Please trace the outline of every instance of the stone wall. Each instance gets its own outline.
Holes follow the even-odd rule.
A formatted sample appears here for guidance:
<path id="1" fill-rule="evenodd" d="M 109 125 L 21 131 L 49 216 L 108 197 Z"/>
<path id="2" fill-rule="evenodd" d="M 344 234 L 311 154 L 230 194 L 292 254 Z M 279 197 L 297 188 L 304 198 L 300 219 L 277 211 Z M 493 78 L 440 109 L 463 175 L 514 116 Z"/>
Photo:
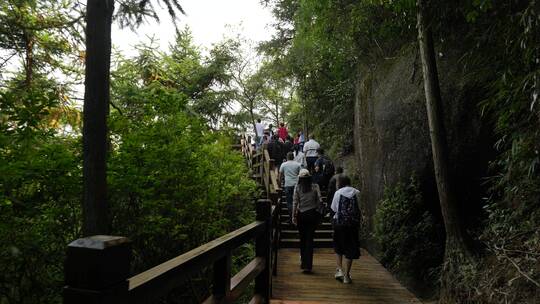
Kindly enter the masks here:
<path id="1" fill-rule="evenodd" d="M 436 217 L 440 218 L 431 154 L 431 150 L 420 61 L 416 50 L 412 49 L 397 58 L 382 61 L 361 67 L 356 87 L 354 133 L 354 168 L 347 168 L 349 172 L 354 171 L 353 175 L 358 176 L 358 183 L 367 215 L 367 228 L 370 232 L 373 228 L 373 218 L 378 203 L 382 198 L 385 187 L 393 185 L 399 181 L 407 182 L 413 173 L 418 179 L 431 211 Z M 481 82 L 476 79 L 469 78 L 457 55 L 439 53 L 438 64 L 444 108 L 445 123 L 450 147 L 451 170 L 455 178 L 462 211 L 466 214 L 464 221 L 473 223 L 480 210 L 481 179 L 486 173 L 487 162 L 491 154 L 490 129 L 481 123 L 479 104 L 482 95 Z M 376 253 L 376 244 L 368 238 L 365 243 L 369 250 Z"/>

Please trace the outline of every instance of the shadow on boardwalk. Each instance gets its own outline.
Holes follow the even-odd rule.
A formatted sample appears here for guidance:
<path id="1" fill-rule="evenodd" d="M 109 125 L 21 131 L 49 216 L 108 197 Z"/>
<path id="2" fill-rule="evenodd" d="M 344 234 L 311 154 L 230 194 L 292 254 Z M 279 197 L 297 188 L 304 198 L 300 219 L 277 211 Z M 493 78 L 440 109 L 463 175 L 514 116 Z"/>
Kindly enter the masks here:
<path id="1" fill-rule="evenodd" d="M 355 261 L 351 272 L 352 284 L 346 285 L 334 279 L 335 265 L 335 256 L 331 248 L 319 248 L 315 250 L 313 270 L 313 274 L 302 274 L 299 265 L 299 249 L 288 248 L 279 250 L 278 265 L 278 276 L 273 278 L 273 287 L 272 304 L 344 303 L 367 304 L 390 304 L 421 303 L 417 298 L 392 277 L 390 273 L 364 250 L 360 259 Z"/>

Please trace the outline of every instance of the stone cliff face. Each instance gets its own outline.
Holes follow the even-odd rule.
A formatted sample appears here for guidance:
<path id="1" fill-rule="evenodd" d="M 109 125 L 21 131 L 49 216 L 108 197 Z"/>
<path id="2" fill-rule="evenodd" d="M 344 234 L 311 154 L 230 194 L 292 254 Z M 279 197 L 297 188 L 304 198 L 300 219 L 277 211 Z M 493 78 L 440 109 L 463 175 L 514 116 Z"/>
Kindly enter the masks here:
<path id="1" fill-rule="evenodd" d="M 358 177 L 368 221 L 367 228 L 371 231 L 373 227 L 373 219 L 378 203 L 382 198 L 385 187 L 391 186 L 400 181 L 407 182 L 413 174 L 417 177 L 431 210 L 436 217 L 440 217 L 432 160 L 421 67 L 416 50 L 411 50 L 396 58 L 363 67 L 359 72 L 359 79 L 356 86 L 354 133 L 354 169 Z M 480 211 L 481 177 L 485 176 L 486 166 L 491 153 L 490 130 L 482 124 L 478 104 L 482 97 L 479 81 L 469 79 L 457 56 L 450 54 L 439 54 L 439 72 L 444 108 L 445 123 L 450 147 L 450 158 L 452 171 L 455 178 L 462 211 L 469 216 L 464 217 L 464 222 L 473 222 Z M 369 250 L 376 251 L 376 244 L 369 239 L 365 242 Z"/>

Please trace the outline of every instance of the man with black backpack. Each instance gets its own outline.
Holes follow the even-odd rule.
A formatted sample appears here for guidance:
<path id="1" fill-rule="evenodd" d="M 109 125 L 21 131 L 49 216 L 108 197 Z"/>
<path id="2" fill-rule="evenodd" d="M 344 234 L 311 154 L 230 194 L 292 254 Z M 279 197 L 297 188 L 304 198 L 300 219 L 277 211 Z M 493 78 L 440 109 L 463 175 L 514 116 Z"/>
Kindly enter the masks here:
<path id="1" fill-rule="evenodd" d="M 317 181 L 322 191 L 326 190 L 329 181 L 335 173 L 335 169 L 334 165 L 332 161 L 329 157 L 325 155 L 325 152 L 323 148 L 317 148 L 318 158 L 314 165 L 316 174 L 318 177 Z"/>
<path id="2" fill-rule="evenodd" d="M 360 191 L 352 187 L 350 178 L 344 174 L 340 174 L 337 178 L 337 184 L 338 190 L 336 191 L 332 200 L 331 209 L 335 213 L 332 220 L 333 228 L 333 240 L 334 250 L 336 254 L 336 259 L 337 267 L 335 275 L 335 279 L 340 280 L 345 284 L 351 284 L 350 272 L 353 260 L 360 258 L 359 241 L 359 228 L 361 219 L 361 215 L 358 203 L 358 195 Z M 345 268 L 343 268 L 342 258 L 345 257 Z"/>

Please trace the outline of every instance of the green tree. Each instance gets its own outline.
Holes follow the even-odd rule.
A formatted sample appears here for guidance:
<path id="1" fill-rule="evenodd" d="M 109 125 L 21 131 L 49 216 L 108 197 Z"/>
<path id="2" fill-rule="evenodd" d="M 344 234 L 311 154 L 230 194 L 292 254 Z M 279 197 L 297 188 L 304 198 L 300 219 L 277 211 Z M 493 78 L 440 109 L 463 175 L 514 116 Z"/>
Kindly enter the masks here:
<path id="1" fill-rule="evenodd" d="M 240 105 L 240 112 L 244 112 L 249 119 L 250 126 L 256 135 L 256 120 L 263 96 L 265 88 L 266 79 L 264 74 L 258 72 L 261 65 L 261 56 L 256 53 L 250 42 L 244 39 L 236 39 L 235 57 L 236 59 L 233 63 L 230 70 L 231 80 L 230 87 L 234 94 L 235 101 Z"/>
<path id="2" fill-rule="evenodd" d="M 277 127 L 281 121 L 282 122 L 286 120 L 287 113 L 285 110 L 293 97 L 294 88 L 291 84 L 293 81 L 283 71 L 280 66 L 265 61 L 257 73 L 265 80 L 259 107 L 262 114 L 271 117 Z"/>
<path id="3" fill-rule="evenodd" d="M 250 203 L 255 184 L 249 179 L 240 154 L 231 150 L 229 140 L 222 131 L 210 131 L 205 118 L 194 112 L 190 106 L 205 95 L 193 98 L 192 87 L 201 87 L 205 82 L 197 71 L 213 68 L 211 59 L 206 65 L 199 62 L 201 55 L 187 40 L 179 39 L 169 53 L 164 54 L 150 47 L 142 48 L 138 57 L 121 59 L 117 70 L 113 71 L 112 101 L 116 106 L 110 118 L 112 148 L 108 179 L 111 190 L 109 194 L 112 208 L 112 223 L 114 232 L 129 236 L 133 240 L 136 253 L 135 268 L 141 270 L 219 236 L 252 220 Z"/>
<path id="4" fill-rule="evenodd" d="M 441 299 L 441 303 L 454 303 L 460 301 L 462 291 L 453 290 L 452 281 L 454 280 L 456 271 L 460 271 L 458 266 L 471 261 L 471 254 L 466 244 L 466 236 L 463 225 L 460 221 L 460 216 L 458 212 L 456 189 L 449 170 L 449 156 L 446 132 L 443 123 L 443 115 L 441 95 L 431 25 L 431 19 L 429 13 L 430 7 L 422 0 L 418 0 L 418 38 L 423 74 L 426 103 L 430 133 L 434 168 L 437 185 L 439 201 L 446 231 L 445 260 L 442 272 Z"/>
<path id="5" fill-rule="evenodd" d="M 105 234 L 109 232 L 106 173 L 107 145 L 107 118 L 109 110 L 109 81 L 111 46 L 111 28 L 115 3 L 111 0 L 88 0 L 86 7 L 86 54 L 85 90 L 83 118 L 83 178 L 84 182 L 83 211 L 84 216 L 83 231 L 85 235 Z M 143 16 L 148 15 L 157 18 L 150 1 L 146 0 L 120 2 L 119 17 L 123 25 L 139 25 L 143 20 Z M 177 0 L 162 0 L 167 5 L 170 16 L 174 19 L 177 11 L 184 13 Z"/>
<path id="6" fill-rule="evenodd" d="M 79 50 L 82 40 L 78 33 L 82 28 L 82 21 L 83 17 L 80 11 L 80 5 L 75 1 L 41 1 L 27 0 L 21 1 L 7 0 L 0 3 L 0 9 L 3 13 L 0 17 L 0 47 L 3 51 L 0 67 L 5 67 L 10 63 L 16 65 L 15 59 L 19 59 L 23 68 L 22 84 L 28 87 L 31 86 L 36 73 L 44 75 L 54 72 L 58 72 L 72 76 L 77 74 L 80 66 Z"/>

